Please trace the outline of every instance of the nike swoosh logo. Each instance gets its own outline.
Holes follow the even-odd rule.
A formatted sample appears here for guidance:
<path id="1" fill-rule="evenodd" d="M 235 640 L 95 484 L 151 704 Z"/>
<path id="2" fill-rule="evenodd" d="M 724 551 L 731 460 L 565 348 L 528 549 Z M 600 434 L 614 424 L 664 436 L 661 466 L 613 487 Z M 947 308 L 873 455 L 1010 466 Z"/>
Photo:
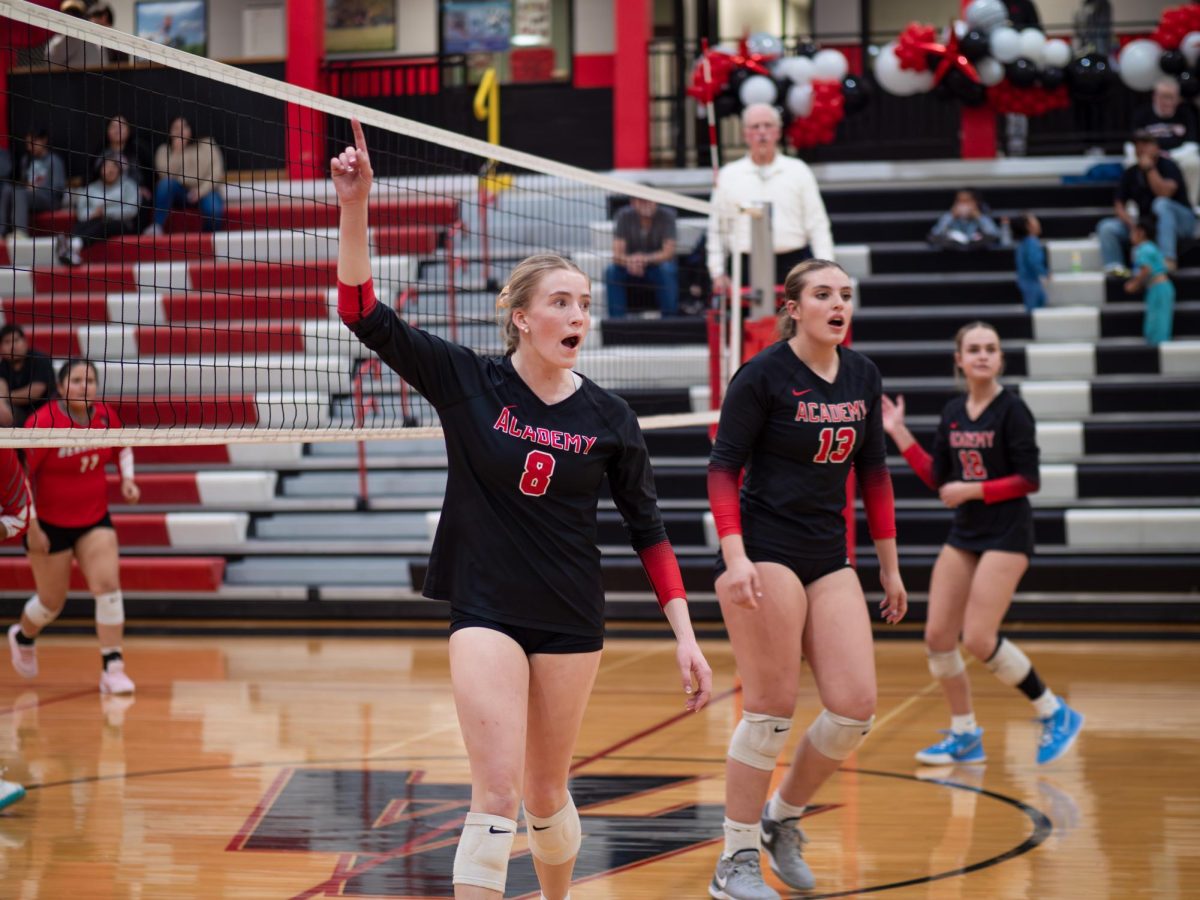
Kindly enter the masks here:
<path id="1" fill-rule="evenodd" d="M 813 389 L 807 389 L 802 391 L 798 391 L 794 389 L 792 391 L 793 395 L 797 397 L 802 396 L 810 392 Z"/>
<path id="2" fill-rule="evenodd" d="M 790 731 L 790 726 L 780 727 L 776 726 L 774 729 L 774 733 L 780 733 Z"/>
<path id="3" fill-rule="evenodd" d="M 540 827 L 533 825 L 535 826 L 531 826 L 532 830 L 537 831 L 541 831 L 548 830 L 551 826 L 544 826 Z"/>
<path id="4" fill-rule="evenodd" d="M 513 832 L 509 830 L 499 829 L 494 826 L 489 826 L 489 832 L 493 834 L 513 834 Z"/>
<path id="5" fill-rule="evenodd" d="M 723 891 L 725 887 L 727 882 L 727 878 L 723 879 L 718 875 L 714 874 L 714 880 L 716 883 L 718 888 Z"/>

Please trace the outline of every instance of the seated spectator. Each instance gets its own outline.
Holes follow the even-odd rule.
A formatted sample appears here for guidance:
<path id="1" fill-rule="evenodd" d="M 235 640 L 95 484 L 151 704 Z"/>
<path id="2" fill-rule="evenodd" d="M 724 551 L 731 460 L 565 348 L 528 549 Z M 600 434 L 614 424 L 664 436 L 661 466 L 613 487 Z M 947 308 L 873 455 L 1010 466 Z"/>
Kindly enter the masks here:
<path id="1" fill-rule="evenodd" d="M 92 23 L 106 27 L 114 27 L 115 17 L 111 6 L 104 0 L 99 0 L 88 9 L 88 18 Z M 105 48 L 108 56 L 107 63 L 120 63 L 128 61 L 128 55 L 121 51 Z"/>
<path id="2" fill-rule="evenodd" d="M 1125 252 L 1129 244 L 1136 217 L 1153 214 L 1157 221 L 1157 244 L 1170 271 L 1177 265 L 1177 239 L 1179 235 L 1190 236 L 1194 230 L 1196 217 L 1187 199 L 1182 173 L 1174 162 L 1162 155 L 1154 134 L 1139 130 L 1133 137 L 1137 162 L 1125 170 L 1116 189 L 1114 205 L 1115 216 L 1102 219 L 1097 228 L 1105 274 L 1128 278 L 1129 271 L 1125 263 Z"/>
<path id="3" fill-rule="evenodd" d="M 674 211 L 660 207 L 655 201 L 634 198 L 629 205 L 618 212 L 614 222 L 613 262 L 607 269 L 605 277 L 608 316 L 621 319 L 628 311 L 628 288 L 639 286 L 653 290 L 659 309 L 664 317 L 678 315 L 678 277 L 676 260 L 676 225 Z"/>
<path id="4" fill-rule="evenodd" d="M 190 125 L 185 118 L 177 118 L 169 125 L 167 142 L 159 146 L 155 154 L 154 162 L 157 178 L 154 194 L 154 223 L 146 230 L 146 234 L 164 234 L 167 219 L 172 209 L 181 206 L 198 209 L 204 220 L 203 227 L 205 231 L 217 231 L 222 225 L 224 209 L 221 188 L 225 175 L 223 156 L 219 147 L 209 138 L 193 139 Z"/>
<path id="5" fill-rule="evenodd" d="M 1167 77 L 1156 82 L 1150 102 L 1136 110 L 1133 116 L 1133 129 L 1154 135 L 1163 156 L 1170 158 L 1179 168 L 1186 184 L 1188 205 L 1195 207 L 1200 189 L 1200 147 L 1196 111 L 1192 104 L 1182 102 L 1179 84 L 1175 78 Z M 1125 144 L 1125 165 L 1136 164 L 1136 153 L 1132 142 Z"/>
<path id="6" fill-rule="evenodd" d="M 1040 241 L 1041 229 L 1039 220 L 1031 213 L 1023 213 L 1012 221 L 1011 226 L 1015 244 L 1014 251 L 1018 286 L 1020 290 L 1025 308 L 1029 312 L 1046 305 L 1046 289 L 1049 275 L 1046 250 Z"/>
<path id="7" fill-rule="evenodd" d="M 145 226 L 145 222 L 140 221 L 143 211 L 147 217 L 153 212 L 153 170 L 145 164 L 146 158 L 137 140 L 130 122 L 124 115 L 118 114 L 107 122 L 104 143 L 98 149 L 91 163 L 91 174 L 99 178 L 105 159 L 115 154 L 121 161 L 124 175 L 132 180 L 138 187 L 139 201 L 143 209 L 139 209 L 139 226 Z"/>
<path id="8" fill-rule="evenodd" d="M 71 69 L 106 65 L 111 61 L 108 49 L 81 39 L 60 34 L 56 34 L 46 45 L 46 55 L 48 63 L 58 66 L 64 66 Z M 90 17 L 87 5 L 83 0 L 62 0 L 59 10 L 63 13 L 82 20 Z"/>
<path id="9" fill-rule="evenodd" d="M 957 192 L 951 209 L 941 215 L 928 235 L 928 241 L 935 247 L 958 250 L 980 249 L 999 245 L 1000 232 L 994 220 L 983 212 L 981 197 L 973 190 L 964 189 Z"/>
<path id="10" fill-rule="evenodd" d="M 39 351 L 29 348 L 22 327 L 11 323 L 0 328 L 0 427 L 23 427 L 26 420 L 52 396 L 55 383 L 53 368 L 50 359 Z"/>
<path id="11" fill-rule="evenodd" d="M 138 212 L 138 188 L 132 179 L 126 175 L 122 159 L 118 154 L 110 154 L 102 162 L 101 177 L 89 184 L 84 192 L 76 197 L 76 223 L 69 238 L 60 235 L 57 258 L 65 264 L 77 266 L 82 263 L 81 252 L 84 248 L 112 237 L 135 232 Z"/>
<path id="12" fill-rule="evenodd" d="M 1139 217 L 1132 229 L 1133 259 L 1134 274 L 1124 285 L 1126 293 L 1133 294 L 1145 290 L 1145 307 L 1143 333 L 1148 344 L 1156 346 L 1171 339 L 1175 298 L 1175 288 L 1168 274 L 1164 260 L 1155 241 L 1156 222 L 1153 215 Z"/>
<path id="13" fill-rule="evenodd" d="M 62 156 L 51 151 L 49 133 L 45 128 L 31 130 L 26 137 L 26 155 L 20 166 L 17 179 L 13 182 L 0 184 L 0 215 L 7 223 L 6 232 L 11 229 L 21 238 L 28 237 L 31 211 L 40 212 L 55 210 L 61 207 L 67 184 L 66 167 Z"/>

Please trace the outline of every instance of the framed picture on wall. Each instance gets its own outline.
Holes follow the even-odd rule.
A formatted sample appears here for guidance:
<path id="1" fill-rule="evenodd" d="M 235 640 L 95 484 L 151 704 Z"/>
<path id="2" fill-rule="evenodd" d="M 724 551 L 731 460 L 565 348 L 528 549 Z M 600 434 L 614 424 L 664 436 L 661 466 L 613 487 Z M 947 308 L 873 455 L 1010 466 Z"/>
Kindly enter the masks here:
<path id="1" fill-rule="evenodd" d="M 443 0 L 441 5 L 442 15 L 442 49 L 444 54 L 471 54 L 504 52 L 509 49 L 512 29 L 512 5 L 510 0 Z"/>
<path id="2" fill-rule="evenodd" d="M 207 11 L 207 0 L 136 0 L 134 14 L 136 35 L 177 49 L 203 56 L 207 55 L 208 22 Z"/>
<path id="3" fill-rule="evenodd" d="M 326 12 L 325 50 L 329 53 L 338 53 L 394 50 L 397 42 L 396 29 L 396 0 L 325 0 Z"/>

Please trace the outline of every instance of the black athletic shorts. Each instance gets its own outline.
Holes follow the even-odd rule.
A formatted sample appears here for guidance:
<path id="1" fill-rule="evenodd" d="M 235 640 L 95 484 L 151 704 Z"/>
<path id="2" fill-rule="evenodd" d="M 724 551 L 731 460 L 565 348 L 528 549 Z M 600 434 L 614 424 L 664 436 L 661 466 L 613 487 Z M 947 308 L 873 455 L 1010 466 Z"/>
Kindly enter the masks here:
<path id="1" fill-rule="evenodd" d="M 993 534 L 979 535 L 963 533 L 953 527 L 945 542 L 955 548 L 978 554 L 991 550 L 1018 553 L 1031 557 L 1034 552 L 1034 533 L 1032 516 L 1016 518 L 1005 531 Z"/>
<path id="2" fill-rule="evenodd" d="M 850 566 L 849 558 L 843 555 L 813 559 L 797 557 L 788 557 L 781 554 L 747 547 L 746 551 L 748 558 L 754 562 L 770 562 L 782 565 L 790 569 L 805 588 L 822 577 Z M 714 579 L 724 573 L 726 568 L 722 555 L 718 553 L 714 574 Z"/>
<path id="3" fill-rule="evenodd" d="M 452 610 L 449 630 L 450 634 L 467 627 L 482 627 L 497 631 L 508 636 L 520 646 L 527 656 L 537 654 L 569 654 L 594 652 L 603 649 L 603 636 L 588 636 L 567 634 L 550 630 L 501 623 Z"/>
<path id="4" fill-rule="evenodd" d="M 78 540 L 91 531 L 97 528 L 114 528 L 110 515 L 107 511 L 99 521 L 85 526 L 57 526 L 39 518 L 38 523 L 49 540 L 50 546 L 49 553 L 55 553 L 66 550 L 73 549 Z M 26 549 L 28 549 L 28 533 L 23 539 Z"/>

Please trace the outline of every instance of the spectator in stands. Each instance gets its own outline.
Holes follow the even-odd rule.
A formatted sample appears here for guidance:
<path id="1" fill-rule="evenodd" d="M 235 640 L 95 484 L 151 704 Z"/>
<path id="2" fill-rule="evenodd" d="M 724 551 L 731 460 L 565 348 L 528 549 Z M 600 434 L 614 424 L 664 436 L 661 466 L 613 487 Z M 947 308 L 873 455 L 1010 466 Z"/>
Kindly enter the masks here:
<path id="1" fill-rule="evenodd" d="M 1083 0 L 1074 16 L 1074 31 L 1076 56 L 1095 54 L 1107 58 L 1112 55 L 1114 40 L 1112 25 L 1112 8 L 1110 0 Z"/>
<path id="2" fill-rule="evenodd" d="M 1134 112 L 1133 129 L 1154 135 L 1162 154 L 1177 164 L 1184 178 L 1189 206 L 1196 206 L 1200 189 L 1200 149 L 1196 110 L 1192 104 L 1182 102 L 1179 84 L 1174 77 L 1159 79 L 1155 86 L 1150 101 Z M 1125 165 L 1132 165 L 1137 161 L 1133 143 L 1125 143 Z"/>
<path id="3" fill-rule="evenodd" d="M 1145 340 L 1153 347 L 1171 339 L 1175 298 L 1175 288 L 1168 274 L 1166 265 L 1161 252 L 1155 242 L 1157 224 L 1153 215 L 1144 215 L 1139 217 L 1132 230 L 1134 275 L 1124 285 L 1126 293 L 1133 294 L 1145 291 L 1145 311 L 1143 329 Z"/>
<path id="4" fill-rule="evenodd" d="M 1000 231 L 994 220 L 983 212 L 981 196 L 975 191 L 968 189 L 957 190 L 952 208 L 940 216 L 928 235 L 928 242 L 943 249 L 964 250 L 982 249 L 998 245 L 1000 241 Z"/>
<path id="5" fill-rule="evenodd" d="M 1156 244 L 1162 252 L 1168 270 L 1173 271 L 1177 264 L 1177 239 L 1180 235 L 1191 237 L 1197 219 L 1187 199 L 1182 173 L 1174 162 L 1162 155 L 1155 135 L 1148 131 L 1137 131 L 1133 137 L 1137 162 L 1125 170 L 1116 190 L 1114 206 L 1115 216 L 1102 219 L 1097 228 L 1104 270 L 1109 275 L 1128 277 L 1129 271 L 1125 264 L 1125 252 L 1137 216 L 1153 214 L 1158 221 Z"/>
<path id="6" fill-rule="evenodd" d="M 629 205 L 620 210 L 615 218 L 613 236 L 613 261 L 605 273 L 608 317 L 619 318 L 626 316 L 628 288 L 638 286 L 652 289 L 663 316 L 675 316 L 678 312 L 678 275 L 676 259 L 676 225 L 674 211 L 660 207 L 655 201 L 634 198 Z"/>
<path id="7" fill-rule="evenodd" d="M 136 183 L 125 174 L 122 158 L 115 153 L 103 158 L 100 177 L 88 185 L 85 191 L 76 198 L 76 221 L 70 237 L 59 235 L 58 259 L 65 264 L 75 266 L 82 265 L 81 252 L 85 247 L 112 237 L 134 232 L 136 228 L 139 195 Z"/>
<path id="8" fill-rule="evenodd" d="M 46 355 L 35 349 L 29 347 L 23 329 L 14 322 L 0 327 L 0 427 L 22 427 L 27 419 L 53 395 L 54 379 L 52 363 Z"/>
<path id="9" fill-rule="evenodd" d="M 220 148 L 209 138 L 193 139 L 191 126 L 182 116 L 172 121 L 168 130 L 168 141 L 157 148 L 154 160 L 156 175 L 154 223 L 147 229 L 146 234 L 163 234 L 168 216 L 173 208 L 181 206 L 198 209 L 203 218 L 204 231 L 216 231 L 221 227 L 224 213 L 224 205 L 221 191 L 225 176 L 224 158 Z"/>
<path id="10" fill-rule="evenodd" d="M 65 450 L 40 447 L 25 450 L 37 516 L 31 520 L 24 543 L 37 592 L 25 605 L 19 621 L 7 630 L 12 666 L 22 677 L 31 678 L 39 674 L 35 639 L 62 612 L 75 563 L 95 600 L 95 624 L 102 660 L 99 688 L 102 694 L 132 694 L 135 685 L 125 673 L 122 649 L 125 614 L 119 576 L 119 548 L 109 509 L 106 464 L 116 461 L 120 475 L 120 495 L 127 504 L 137 503 L 141 493 L 134 479 L 133 452 L 128 448 L 90 446 Z M 122 424 L 113 408 L 96 400 L 97 372 L 90 360 L 72 359 L 60 368 L 58 388 L 61 399 L 42 408 L 26 423 L 27 428 L 119 429 Z"/>
<path id="11" fill-rule="evenodd" d="M 88 9 L 88 18 L 92 23 L 106 27 L 114 27 L 115 17 L 111 6 L 104 0 L 99 0 Z M 110 63 L 128 62 L 128 55 L 121 51 L 105 48 Z"/>
<path id="12" fill-rule="evenodd" d="M 99 177 L 106 158 L 114 154 L 118 155 L 123 167 L 123 174 L 137 184 L 140 203 L 138 223 L 140 232 L 146 223 L 141 220 L 143 215 L 152 215 L 154 194 L 152 188 L 154 181 L 153 169 L 145 163 L 146 157 L 129 120 L 121 113 L 108 120 L 103 144 L 99 147 L 91 162 L 92 175 Z"/>
<path id="13" fill-rule="evenodd" d="M 803 161 L 781 154 L 778 149 L 782 134 L 782 120 L 778 110 L 768 104 L 752 104 L 742 112 L 743 134 L 749 151 L 744 157 L 722 167 L 712 197 L 714 214 L 709 221 L 707 239 L 708 265 L 715 292 L 724 293 L 730 286 L 727 267 L 730 252 L 743 254 L 743 284 L 748 283 L 749 271 L 750 231 L 748 222 L 739 221 L 738 208 L 745 203 L 768 202 L 772 205 L 772 232 L 776 259 L 775 283 L 782 286 L 790 269 L 800 262 L 815 257 L 833 261 L 834 247 L 829 220 L 813 172 Z"/>
<path id="14" fill-rule="evenodd" d="M 26 155 L 20 167 L 18 180 L 0 185 L 0 214 L 8 218 L 9 227 L 21 238 L 28 237 L 31 212 L 51 211 L 61 207 L 67 184 L 66 167 L 62 156 L 50 150 L 49 132 L 44 128 L 36 128 L 26 136 Z"/>
<path id="15" fill-rule="evenodd" d="M 1046 288 L 1049 276 L 1046 251 L 1039 239 L 1041 234 L 1040 221 L 1032 214 L 1027 212 L 1020 215 L 1012 221 L 1012 232 L 1016 242 L 1014 250 L 1018 286 L 1020 290 L 1025 308 L 1029 312 L 1046 305 Z"/>
<path id="16" fill-rule="evenodd" d="M 74 37 L 58 34 L 51 38 L 46 47 L 47 61 L 53 65 L 66 67 L 70 69 L 107 65 L 110 61 L 108 49 Z M 61 0 L 60 12 L 82 19 L 89 18 L 88 8 L 84 0 Z"/>

